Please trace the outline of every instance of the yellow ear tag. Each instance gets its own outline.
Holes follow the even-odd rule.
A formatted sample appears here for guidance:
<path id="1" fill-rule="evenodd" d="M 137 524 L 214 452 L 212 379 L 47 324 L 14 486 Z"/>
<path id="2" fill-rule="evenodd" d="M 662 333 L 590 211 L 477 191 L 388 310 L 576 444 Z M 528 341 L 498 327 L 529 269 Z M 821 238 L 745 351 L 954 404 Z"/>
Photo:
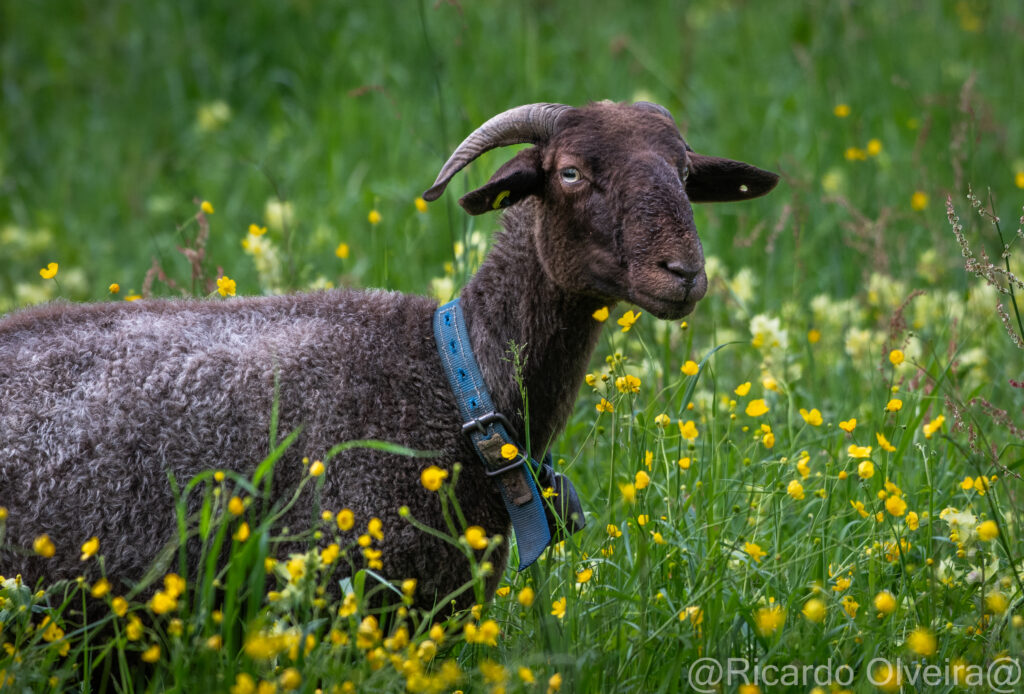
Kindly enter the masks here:
<path id="1" fill-rule="evenodd" d="M 502 207 L 502 203 L 510 196 L 511 190 L 506 190 L 499 193 L 492 204 L 492 209 L 496 210 Z"/>

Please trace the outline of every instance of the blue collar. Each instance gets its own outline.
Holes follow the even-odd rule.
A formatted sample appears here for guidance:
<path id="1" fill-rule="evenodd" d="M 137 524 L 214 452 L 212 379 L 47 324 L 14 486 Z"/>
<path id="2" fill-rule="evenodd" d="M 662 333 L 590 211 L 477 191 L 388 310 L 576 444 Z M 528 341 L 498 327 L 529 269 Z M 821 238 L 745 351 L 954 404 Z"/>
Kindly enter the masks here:
<path id="1" fill-rule="evenodd" d="M 517 570 L 522 570 L 534 562 L 551 542 L 553 534 L 558 537 L 578 531 L 584 524 L 583 513 L 574 488 L 569 480 L 553 470 L 549 461 L 542 465 L 533 460 L 515 441 L 508 419 L 496 411 L 471 348 L 468 332 L 459 301 L 455 299 L 437 309 L 434 316 L 434 332 L 439 354 L 464 423 L 462 429 L 483 463 L 486 474 L 496 479 L 514 530 L 520 562 Z M 502 456 L 501 448 L 507 444 L 515 445 L 519 453 L 510 460 Z M 542 488 L 554 488 L 554 505 L 539 492 L 538 480 Z"/>

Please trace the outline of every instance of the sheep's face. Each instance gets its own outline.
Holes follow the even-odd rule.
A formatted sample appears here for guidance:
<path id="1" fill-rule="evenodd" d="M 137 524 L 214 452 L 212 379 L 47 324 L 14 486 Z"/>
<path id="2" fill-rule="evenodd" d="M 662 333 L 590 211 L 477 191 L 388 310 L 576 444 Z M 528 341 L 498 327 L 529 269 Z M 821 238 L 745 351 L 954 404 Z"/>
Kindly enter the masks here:
<path id="1" fill-rule="evenodd" d="M 502 167 L 485 186 L 466 195 L 460 202 L 472 214 L 505 207 L 529 196 L 537 196 L 539 218 L 534 233 L 538 253 L 547 274 L 563 289 L 608 301 L 627 300 L 661 318 L 675 319 L 689 314 L 708 289 L 703 254 L 689 202 L 742 200 L 762 195 L 774 187 L 778 176 L 743 163 L 696 154 L 688 148 L 668 112 L 649 104 L 629 105 L 602 103 L 562 112 L 550 140 L 521 152 Z"/>

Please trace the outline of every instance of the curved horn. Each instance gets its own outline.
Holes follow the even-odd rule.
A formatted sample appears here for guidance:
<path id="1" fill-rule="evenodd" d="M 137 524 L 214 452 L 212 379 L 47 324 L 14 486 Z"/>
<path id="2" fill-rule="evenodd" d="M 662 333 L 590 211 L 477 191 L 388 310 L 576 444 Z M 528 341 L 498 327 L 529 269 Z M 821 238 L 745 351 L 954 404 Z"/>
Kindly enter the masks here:
<path id="1" fill-rule="evenodd" d="M 431 188 L 422 195 L 425 200 L 434 201 L 442 194 L 452 177 L 476 158 L 485 152 L 498 147 L 524 143 L 536 144 L 548 140 L 554 132 L 557 118 L 572 107 L 554 103 L 537 103 L 513 108 L 491 118 L 479 127 L 462 142 L 444 165 Z"/>

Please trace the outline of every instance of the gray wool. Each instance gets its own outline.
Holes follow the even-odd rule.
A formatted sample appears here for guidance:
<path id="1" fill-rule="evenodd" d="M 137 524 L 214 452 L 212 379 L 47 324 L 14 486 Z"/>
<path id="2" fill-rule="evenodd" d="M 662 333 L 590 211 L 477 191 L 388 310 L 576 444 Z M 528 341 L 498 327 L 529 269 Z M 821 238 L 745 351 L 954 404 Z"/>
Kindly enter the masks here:
<path id="1" fill-rule="evenodd" d="M 423 467 L 463 463 L 456 493 L 468 523 L 508 537 L 509 521 L 498 491 L 459 431 L 462 423 L 435 347 L 432 326 L 434 300 L 392 292 L 337 290 L 292 296 L 206 300 L 152 300 L 84 305 L 56 304 L 18 312 L 0 321 L 0 505 L 8 509 L 6 542 L 0 549 L 0 575 L 66 580 L 95 569 L 79 560 L 79 546 L 93 535 L 99 538 L 108 576 L 128 583 L 138 580 L 177 533 L 169 473 L 182 485 L 201 471 L 220 468 L 249 476 L 267 455 L 275 376 L 279 377 L 280 434 L 302 427 L 301 435 L 274 468 L 275 494 L 284 495 L 306 474 L 301 458 L 317 459 L 338 443 L 358 439 L 376 439 L 440 453 L 436 459 L 414 458 L 363 449 L 345 452 L 328 462 L 321 494 L 322 509 L 354 511 L 357 526 L 343 539 L 353 542 L 373 516 L 383 520 L 383 573 L 391 579 L 417 578 L 419 604 L 426 606 L 470 580 L 468 563 L 457 549 L 416 530 L 397 513 L 405 505 L 415 518 L 441 530 L 445 528 L 438 496 L 420 485 Z M 536 211 L 531 200 L 507 210 L 494 250 L 461 295 L 473 347 L 497 408 L 522 432 L 522 404 L 507 355 L 509 340 L 524 347 L 534 453 L 538 456 L 565 425 L 600 327 L 589 315 L 598 305 L 560 290 L 543 272 L 529 229 Z M 318 522 L 309 491 L 280 524 L 295 532 Z M 56 557 L 45 559 L 13 548 L 27 548 L 43 532 L 57 545 Z M 499 570 L 488 580 L 488 596 L 494 591 L 507 558 L 508 544 L 493 559 Z"/>

